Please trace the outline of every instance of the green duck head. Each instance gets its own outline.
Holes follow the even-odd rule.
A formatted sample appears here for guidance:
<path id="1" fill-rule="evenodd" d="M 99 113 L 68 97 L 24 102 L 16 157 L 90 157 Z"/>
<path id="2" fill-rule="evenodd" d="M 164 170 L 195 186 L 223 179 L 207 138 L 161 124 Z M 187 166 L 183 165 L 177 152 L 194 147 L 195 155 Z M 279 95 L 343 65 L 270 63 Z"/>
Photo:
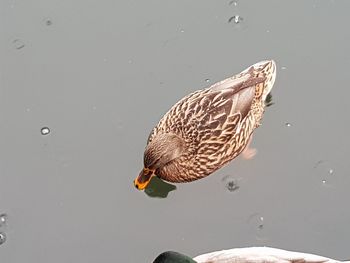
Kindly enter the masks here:
<path id="1" fill-rule="evenodd" d="M 164 252 L 157 257 L 153 262 L 154 263 L 197 263 L 193 259 L 183 254 L 176 252 L 170 251 L 166 251 L 168 252 Z"/>

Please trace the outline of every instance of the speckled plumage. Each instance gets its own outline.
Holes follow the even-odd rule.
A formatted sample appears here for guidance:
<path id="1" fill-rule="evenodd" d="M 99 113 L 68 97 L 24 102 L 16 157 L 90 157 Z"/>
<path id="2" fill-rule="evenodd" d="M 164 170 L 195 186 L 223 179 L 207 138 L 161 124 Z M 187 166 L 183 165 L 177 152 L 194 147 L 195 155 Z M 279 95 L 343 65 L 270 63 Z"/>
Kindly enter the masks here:
<path id="1" fill-rule="evenodd" d="M 276 67 L 274 61 L 263 61 L 252 66 L 234 76 L 219 82 L 206 89 L 193 92 L 176 103 L 164 116 L 150 134 L 144 155 L 144 167 L 155 171 L 155 175 L 169 182 L 187 182 L 206 177 L 236 157 L 244 150 L 253 132 L 260 124 L 265 106 L 265 100 L 274 83 L 276 74 Z"/>

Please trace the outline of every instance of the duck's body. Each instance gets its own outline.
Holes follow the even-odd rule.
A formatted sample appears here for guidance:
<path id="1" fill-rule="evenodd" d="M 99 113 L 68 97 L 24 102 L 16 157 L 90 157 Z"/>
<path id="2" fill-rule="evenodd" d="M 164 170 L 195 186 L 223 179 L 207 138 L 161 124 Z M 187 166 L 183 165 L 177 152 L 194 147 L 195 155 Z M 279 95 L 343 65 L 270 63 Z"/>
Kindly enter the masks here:
<path id="1" fill-rule="evenodd" d="M 251 247 L 247 248 L 237 248 L 226 250 L 218 251 L 200 255 L 192 259 L 187 256 L 177 252 L 164 252 L 155 259 L 153 263 L 337 263 L 344 262 L 350 263 L 350 261 L 340 261 L 312 254 L 296 252 L 273 248 L 265 247 Z"/>
<path id="2" fill-rule="evenodd" d="M 250 247 L 248 248 L 238 248 L 213 252 L 197 256 L 193 260 L 198 263 L 241 263 L 308 263 L 328 263 L 349 262 L 347 261 L 339 261 L 321 256 L 305 253 L 289 251 L 275 248 L 265 247 Z"/>
<path id="3" fill-rule="evenodd" d="M 217 83 L 206 89 L 197 91 L 183 98 L 167 112 L 150 134 L 144 155 L 144 168 L 135 182 L 135 186 L 140 189 L 144 189 L 153 175 L 170 182 L 190 182 L 207 176 L 215 171 L 239 155 L 245 148 L 255 128 L 259 126 L 264 111 L 266 97 L 271 90 L 275 80 L 276 68 L 274 61 L 263 61 L 252 66 L 237 75 Z"/>

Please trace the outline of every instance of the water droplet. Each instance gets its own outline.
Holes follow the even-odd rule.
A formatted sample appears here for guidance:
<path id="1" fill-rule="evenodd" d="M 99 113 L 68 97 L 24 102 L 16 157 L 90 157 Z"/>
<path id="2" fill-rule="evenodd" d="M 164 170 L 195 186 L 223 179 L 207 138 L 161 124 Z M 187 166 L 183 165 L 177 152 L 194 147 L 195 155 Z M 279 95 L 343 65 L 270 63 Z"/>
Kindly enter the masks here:
<path id="1" fill-rule="evenodd" d="M 267 33 L 270 33 L 270 30 L 266 30 Z"/>
<path id="2" fill-rule="evenodd" d="M 107 62 L 107 58 L 103 58 L 103 62 Z"/>
<path id="3" fill-rule="evenodd" d="M 237 180 L 234 180 L 227 182 L 226 187 L 230 192 L 232 192 L 239 189 L 239 186 Z"/>
<path id="4" fill-rule="evenodd" d="M 292 124 L 288 122 L 284 124 L 286 125 L 284 126 L 291 127 L 292 125 Z"/>
<path id="5" fill-rule="evenodd" d="M 182 33 L 186 32 L 182 29 L 179 31 Z"/>
<path id="6" fill-rule="evenodd" d="M 230 17 L 228 21 L 228 23 L 232 22 L 232 20 L 235 24 L 239 24 L 242 20 L 243 22 L 243 18 L 241 16 L 237 15 Z"/>
<path id="7" fill-rule="evenodd" d="M 280 68 L 283 70 L 287 69 L 287 67 L 283 66 Z"/>
<path id="8" fill-rule="evenodd" d="M 210 81 L 210 79 L 205 79 L 205 82 L 209 83 Z"/>
<path id="9" fill-rule="evenodd" d="M 0 227 L 6 224 L 7 220 L 7 214 L 1 214 L 0 217 Z"/>
<path id="10" fill-rule="evenodd" d="M 50 129 L 47 127 L 43 127 L 41 130 L 41 134 L 44 135 L 48 135 L 50 133 Z"/>
<path id="11" fill-rule="evenodd" d="M 236 0 L 233 0 L 229 2 L 229 5 L 232 5 L 237 6 L 238 2 L 238 0 L 234 1 Z"/>
<path id="12" fill-rule="evenodd" d="M 14 39 L 16 40 L 12 40 L 14 41 L 12 42 L 16 49 L 19 49 L 17 50 L 24 48 L 25 46 L 25 45 L 22 40 L 18 39 Z"/>
<path id="13" fill-rule="evenodd" d="M 6 238 L 6 234 L 4 232 L 0 232 L 0 244 L 1 246 L 4 242 L 5 244 Z"/>
<path id="14" fill-rule="evenodd" d="M 52 20 L 49 18 L 45 18 L 44 21 L 45 25 L 50 26 L 52 25 Z"/>
<path id="15" fill-rule="evenodd" d="M 248 218 L 248 222 L 253 233 L 256 237 L 256 238 L 261 240 L 266 239 L 267 233 L 266 235 L 265 219 L 262 215 L 258 213 L 254 213 Z"/>
<path id="16" fill-rule="evenodd" d="M 259 218 L 259 222 L 258 229 L 261 230 L 264 228 L 264 217 L 260 216 Z"/>
<path id="17" fill-rule="evenodd" d="M 225 188 L 229 190 L 231 192 L 233 192 L 239 189 L 240 188 L 239 183 L 239 179 L 235 178 L 234 177 L 230 175 L 227 175 L 223 177 L 222 180 L 224 182 Z"/>
<path id="18" fill-rule="evenodd" d="M 30 112 L 31 110 L 32 109 L 28 108 L 27 107 L 26 112 Z"/>
<path id="19" fill-rule="evenodd" d="M 331 186 L 333 185 L 336 178 L 335 176 L 334 169 L 332 168 L 328 168 L 332 165 L 327 161 L 323 160 L 319 160 L 314 166 L 315 176 L 317 176 L 318 180 L 321 180 L 322 184 L 323 185 L 327 186 Z"/>

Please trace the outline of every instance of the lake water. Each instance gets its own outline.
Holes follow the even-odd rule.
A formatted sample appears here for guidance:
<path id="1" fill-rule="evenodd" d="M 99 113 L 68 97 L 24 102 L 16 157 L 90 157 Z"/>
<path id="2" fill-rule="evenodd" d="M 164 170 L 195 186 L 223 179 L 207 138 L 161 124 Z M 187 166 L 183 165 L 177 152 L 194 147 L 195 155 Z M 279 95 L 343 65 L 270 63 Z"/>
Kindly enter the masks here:
<path id="1" fill-rule="evenodd" d="M 262 245 L 319 254 L 340 259 L 349 258 L 350 228 L 350 212 L 348 203 L 350 196 L 349 102 L 350 60 L 349 1 L 183 1 L 87 1 L 37 0 L 29 1 L 1 0 L 0 8 L 0 213 L 6 216 L 0 222 L 0 256 L 3 263 L 38 262 L 152 262 L 156 255 L 166 250 L 175 250 L 192 256 L 220 249 Z M 253 145 L 259 151 L 253 160 L 237 159 L 207 178 L 188 184 L 178 184 L 174 187 L 155 181 L 147 192 L 136 191 L 132 182 L 142 167 L 144 149 L 149 132 L 168 109 L 183 96 L 237 73 L 254 63 L 265 59 L 274 59 L 277 64 L 277 77 L 273 91 L 273 104 L 265 113 L 262 126 L 254 132 Z"/>

